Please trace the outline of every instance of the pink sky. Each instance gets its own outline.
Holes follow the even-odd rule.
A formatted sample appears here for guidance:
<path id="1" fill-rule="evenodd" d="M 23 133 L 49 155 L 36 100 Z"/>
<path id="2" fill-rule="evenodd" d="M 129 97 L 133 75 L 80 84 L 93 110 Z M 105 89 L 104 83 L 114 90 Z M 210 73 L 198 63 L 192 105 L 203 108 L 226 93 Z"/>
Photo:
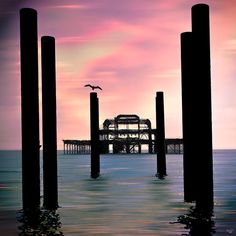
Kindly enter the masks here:
<path id="1" fill-rule="evenodd" d="M 181 113 L 180 41 L 180 33 L 191 30 L 191 6 L 202 2 L 194 0 L 121 0 L 117 1 L 109 0 L 82 0 L 20 1 L 22 2 L 5 0 L 0 2 L 0 17 L 1 21 L 0 42 L 0 81 L 1 85 L 0 102 L 0 123 L 0 149 L 21 149 L 20 97 L 19 44 L 19 8 L 24 7 L 32 7 L 38 11 L 39 45 L 40 50 L 40 36 L 49 35 L 56 37 L 57 77 L 57 104 L 58 148 L 62 148 L 62 139 L 89 139 L 90 130 L 89 123 L 89 89 L 82 87 L 87 83 L 99 85 L 104 89 L 99 93 L 100 101 L 100 126 L 106 118 L 113 118 L 119 114 L 136 114 L 143 118 L 149 118 L 155 128 L 155 91 L 164 91 L 165 101 L 166 138 L 182 138 Z M 211 36 L 212 76 L 213 137 L 214 148 L 236 148 L 236 65 L 236 5 L 235 1 L 215 0 L 207 0 L 203 2 L 210 5 Z M 40 73 L 39 71 L 39 80 L 41 85 Z"/>

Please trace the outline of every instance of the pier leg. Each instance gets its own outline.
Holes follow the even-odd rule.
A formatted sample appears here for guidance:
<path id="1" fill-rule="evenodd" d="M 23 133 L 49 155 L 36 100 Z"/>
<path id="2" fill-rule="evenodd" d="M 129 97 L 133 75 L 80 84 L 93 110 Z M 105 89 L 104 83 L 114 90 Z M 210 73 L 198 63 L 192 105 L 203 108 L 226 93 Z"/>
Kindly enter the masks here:
<path id="1" fill-rule="evenodd" d="M 199 157 L 195 149 L 198 142 L 198 138 L 197 133 L 199 128 L 197 122 L 199 121 L 193 122 L 198 116 L 198 110 L 195 108 L 198 107 L 198 100 L 199 92 L 196 88 L 196 82 L 198 82 L 194 79 L 193 66 L 193 36 L 192 32 L 185 32 L 181 34 L 181 57 L 182 87 L 182 117 L 183 139 L 184 148 L 183 159 L 184 185 L 184 200 L 187 202 L 191 202 L 196 200 L 196 191 L 198 174 L 198 170 L 196 169 L 196 165 Z"/>
<path id="2" fill-rule="evenodd" d="M 142 152 L 141 144 L 138 144 L 138 153 L 141 154 Z"/>
<path id="3" fill-rule="evenodd" d="M 196 198 L 196 208 L 202 209 L 213 208 L 213 162 L 212 139 L 212 125 L 211 102 L 211 83 L 210 60 L 210 47 L 209 12 L 209 6 L 205 4 L 198 4 L 192 7 L 192 31 L 194 39 L 194 74 L 194 78 L 197 82 L 196 88 L 200 94 L 197 98 L 198 102 L 199 111 L 198 115 L 195 119 L 198 129 L 198 133 L 195 135 L 201 137 L 200 142 L 201 145 L 199 149 L 195 150 L 198 154 L 198 160 L 196 168 L 200 171 L 198 177 L 198 182 Z"/>
<path id="4" fill-rule="evenodd" d="M 40 146 L 39 139 L 39 111 L 38 88 L 38 56 L 37 21 L 37 13 L 34 9 L 24 8 L 20 10 L 20 46 L 21 68 L 21 107 L 22 129 L 22 190 L 23 210 L 38 208 L 40 205 L 40 184 L 39 151 Z"/>
<path id="5" fill-rule="evenodd" d="M 157 175 L 161 177 L 165 176 L 166 174 L 166 161 L 165 142 L 165 132 L 164 113 L 164 103 L 163 92 L 157 92 L 156 95 L 156 136 L 157 156 Z"/>
<path id="6" fill-rule="evenodd" d="M 91 126 L 90 124 L 91 138 L 91 178 L 95 178 L 99 177 L 100 173 L 100 166 L 99 139 L 99 104 L 97 94 L 98 93 L 92 92 L 90 94 L 90 118 Z"/>
<path id="7" fill-rule="evenodd" d="M 41 39 L 42 68 L 42 109 L 43 131 L 43 181 L 44 193 L 43 197 L 44 201 L 44 207 L 47 209 L 56 209 L 58 206 L 58 194 L 57 171 L 57 138 L 56 115 L 56 83 L 55 60 L 55 38 L 48 36 L 43 36 Z"/>
<path id="8" fill-rule="evenodd" d="M 151 154 L 153 153 L 152 142 L 152 138 L 151 127 L 149 127 L 148 136 L 149 141 L 148 146 L 148 153 Z"/>
<path id="9" fill-rule="evenodd" d="M 154 153 L 158 154 L 157 153 L 157 129 L 155 130 L 154 139 L 154 143 L 153 147 Z"/>

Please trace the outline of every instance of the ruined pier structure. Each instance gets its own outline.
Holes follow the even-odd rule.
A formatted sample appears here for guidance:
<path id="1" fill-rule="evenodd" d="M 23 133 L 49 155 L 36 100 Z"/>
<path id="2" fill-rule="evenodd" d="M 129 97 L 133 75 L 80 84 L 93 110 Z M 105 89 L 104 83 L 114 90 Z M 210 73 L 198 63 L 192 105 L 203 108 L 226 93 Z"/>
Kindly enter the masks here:
<path id="1" fill-rule="evenodd" d="M 134 114 L 122 114 L 112 119 L 107 119 L 103 122 L 103 126 L 99 131 L 100 148 L 100 152 L 105 154 L 108 153 L 139 153 L 146 152 L 152 154 L 157 152 L 156 145 L 156 129 L 152 129 L 151 121 L 148 119 L 142 119 L 138 116 Z M 90 154 L 91 150 L 91 144 L 90 140 L 63 140 L 64 146 L 64 154 Z M 166 138 L 165 141 L 165 149 L 166 153 L 179 154 L 183 152 L 183 144 L 182 139 L 176 138 Z"/>

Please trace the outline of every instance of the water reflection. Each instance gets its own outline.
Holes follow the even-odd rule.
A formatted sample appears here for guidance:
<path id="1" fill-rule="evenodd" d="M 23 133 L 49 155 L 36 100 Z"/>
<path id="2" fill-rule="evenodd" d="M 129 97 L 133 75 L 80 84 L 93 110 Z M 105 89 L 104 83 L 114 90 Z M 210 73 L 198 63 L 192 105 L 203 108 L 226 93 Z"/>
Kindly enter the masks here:
<path id="1" fill-rule="evenodd" d="M 60 231 L 61 227 L 60 217 L 58 213 L 56 213 L 56 210 L 36 209 L 37 210 L 24 211 L 20 211 L 18 216 L 17 218 L 20 225 L 18 228 L 20 232 L 19 231 L 19 236 L 37 236 L 41 235 L 50 236 L 58 235 L 63 236 L 63 233 Z"/>
<path id="2" fill-rule="evenodd" d="M 177 222 L 183 224 L 184 224 L 186 229 L 189 229 L 189 233 L 187 234 L 183 234 L 181 235 L 197 236 L 202 235 L 207 236 L 211 236 L 216 232 L 215 229 L 215 223 L 213 219 L 213 212 L 202 212 L 198 210 L 197 211 L 195 207 L 191 207 L 189 210 L 189 213 L 182 215 L 179 216 Z"/>
<path id="3" fill-rule="evenodd" d="M 158 179 L 162 180 L 166 180 L 165 179 L 167 175 L 163 175 L 163 174 L 158 173 L 155 175 Z"/>

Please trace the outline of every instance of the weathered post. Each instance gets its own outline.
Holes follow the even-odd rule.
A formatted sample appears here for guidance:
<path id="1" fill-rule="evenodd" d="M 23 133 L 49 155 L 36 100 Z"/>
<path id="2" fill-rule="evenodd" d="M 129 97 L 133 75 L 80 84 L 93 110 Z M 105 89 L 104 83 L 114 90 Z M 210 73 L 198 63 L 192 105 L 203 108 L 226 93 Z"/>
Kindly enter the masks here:
<path id="1" fill-rule="evenodd" d="M 198 110 L 196 109 L 198 106 L 198 100 L 199 92 L 196 88 L 196 80 L 194 80 L 193 65 L 193 36 L 192 32 L 185 32 L 181 34 L 181 57 L 182 87 L 182 118 L 183 140 L 184 147 L 183 160 L 184 184 L 184 200 L 187 202 L 191 202 L 196 200 L 196 187 L 198 175 L 198 171 L 196 168 L 196 163 L 198 160 L 195 150 L 198 137 L 196 134 L 198 131 L 197 119 L 195 122 L 195 120 L 198 115 Z"/>
<path id="2" fill-rule="evenodd" d="M 95 178 L 99 177 L 100 173 L 100 158 L 99 131 L 99 104 L 97 94 L 98 93 L 92 92 L 90 94 L 90 122 L 91 142 L 91 178 Z"/>
<path id="3" fill-rule="evenodd" d="M 57 171 L 57 136 L 56 113 L 56 80 L 55 57 L 55 38 L 48 36 L 43 36 L 41 39 L 41 45 L 42 83 L 42 110 L 43 132 L 43 191 L 44 207 L 47 209 L 56 209 L 58 206 L 58 194 Z"/>
<path id="4" fill-rule="evenodd" d="M 23 210 L 32 210 L 38 208 L 40 205 L 40 183 L 39 150 L 40 146 L 39 139 L 39 111 L 38 88 L 38 46 L 37 23 L 37 13 L 34 9 L 26 8 L 20 9 L 20 47 L 21 69 L 21 108 L 22 130 L 22 190 Z"/>
<path id="5" fill-rule="evenodd" d="M 193 67 L 194 75 L 194 80 L 196 80 L 196 89 L 199 93 L 198 98 L 198 102 L 199 112 L 194 121 L 196 123 L 198 130 L 196 136 L 200 137 L 199 141 L 201 145 L 198 149 L 195 150 L 198 156 L 196 168 L 198 171 L 198 183 L 196 195 L 196 207 L 201 210 L 213 209 L 213 162 L 212 139 L 212 125 L 211 102 L 211 82 L 210 59 L 210 40 L 209 17 L 209 6 L 205 4 L 197 4 L 192 7 L 192 29 L 193 37 L 194 59 Z"/>
<path id="6" fill-rule="evenodd" d="M 157 157 L 157 176 L 162 177 L 166 175 L 166 159 L 165 140 L 165 131 L 164 112 L 164 103 L 163 92 L 157 92 L 156 95 L 156 137 Z"/>

